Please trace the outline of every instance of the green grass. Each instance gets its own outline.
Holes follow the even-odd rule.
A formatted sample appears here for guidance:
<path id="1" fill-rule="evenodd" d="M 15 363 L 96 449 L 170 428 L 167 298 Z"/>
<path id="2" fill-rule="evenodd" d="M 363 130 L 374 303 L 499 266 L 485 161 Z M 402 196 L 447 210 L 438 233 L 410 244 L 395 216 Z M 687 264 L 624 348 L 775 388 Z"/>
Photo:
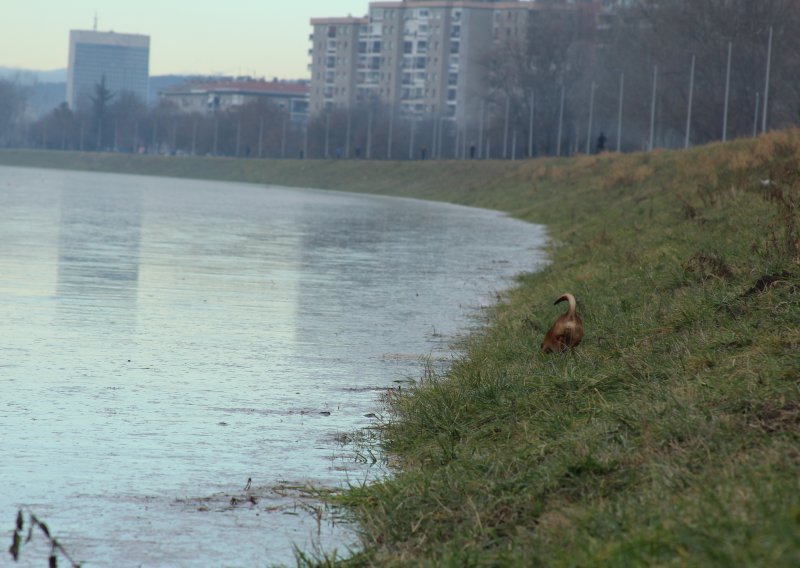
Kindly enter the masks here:
<path id="1" fill-rule="evenodd" d="M 424 163 L 309 162 L 164 159 L 56 154 L 50 165 L 344 189 L 435 199 L 498 209 L 550 227 L 552 264 L 542 272 L 522 276 L 517 286 L 486 314 L 486 327 L 466 340 L 464 355 L 443 375 L 431 370 L 411 389 L 386 397 L 388 421 L 380 442 L 398 473 L 384 482 L 352 489 L 338 496 L 361 524 L 364 549 L 348 565 L 478 566 L 497 565 L 595 566 L 800 566 L 800 195 L 800 131 L 788 131 L 749 141 L 712 145 L 689 151 L 522 162 Z M 543 334 L 561 309 L 551 304 L 565 290 L 576 294 L 587 333 L 575 353 L 544 357 L 537 350 Z M 0 152 L 0 163 L 38 165 L 52 154 Z"/>

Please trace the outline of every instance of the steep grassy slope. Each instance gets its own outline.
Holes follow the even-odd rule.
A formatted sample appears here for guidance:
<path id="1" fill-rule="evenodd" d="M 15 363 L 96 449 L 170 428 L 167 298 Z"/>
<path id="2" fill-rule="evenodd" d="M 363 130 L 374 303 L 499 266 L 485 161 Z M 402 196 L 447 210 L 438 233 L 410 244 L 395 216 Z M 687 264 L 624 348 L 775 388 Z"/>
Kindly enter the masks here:
<path id="1" fill-rule="evenodd" d="M 540 273 L 528 275 L 487 316 L 487 327 L 467 341 L 464 356 L 443 376 L 432 370 L 415 388 L 386 395 L 388 421 L 382 433 L 384 447 L 399 470 L 394 478 L 340 495 L 362 525 L 365 550 L 349 562 L 355 565 L 800 565 L 800 131 L 774 133 L 760 139 L 672 152 L 525 162 L 413 163 L 227 161 L 0 152 L 0 163 L 48 165 L 333 188 L 427 198 L 499 209 L 550 227 L 552 266 Z M 537 345 L 559 311 L 551 302 L 565 290 L 577 295 L 586 328 L 584 343 L 572 354 L 541 356 Z"/>
<path id="2" fill-rule="evenodd" d="M 445 376 L 430 375 L 410 393 L 386 397 L 392 416 L 384 431 L 384 446 L 397 460 L 402 473 L 387 482 L 352 491 L 343 498 L 357 509 L 368 551 L 356 560 L 365 564 L 496 565 L 800 565 L 800 365 L 800 136 L 795 132 L 774 135 L 760 141 L 697 149 L 692 152 L 593 158 L 533 164 L 513 173 L 480 202 L 548 223 L 554 236 L 551 268 L 529 276 L 489 315 L 490 327 L 470 340 L 465 357 Z M 587 331 L 583 344 L 573 355 L 541 356 L 537 344 L 558 311 L 549 304 L 565 290 L 579 297 Z"/>

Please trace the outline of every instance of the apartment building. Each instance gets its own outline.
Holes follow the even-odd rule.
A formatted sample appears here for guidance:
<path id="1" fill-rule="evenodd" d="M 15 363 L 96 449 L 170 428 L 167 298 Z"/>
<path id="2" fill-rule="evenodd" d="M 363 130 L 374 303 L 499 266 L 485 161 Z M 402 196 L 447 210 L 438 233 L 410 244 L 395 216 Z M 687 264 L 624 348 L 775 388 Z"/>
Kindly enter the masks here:
<path id="1" fill-rule="evenodd" d="M 313 45 L 309 52 L 312 58 L 311 69 L 311 114 L 317 114 L 327 108 L 350 108 L 356 105 L 356 90 L 359 42 L 369 24 L 368 18 L 347 18 L 315 18 L 310 21 L 314 31 L 310 37 Z"/>
<path id="2" fill-rule="evenodd" d="M 134 94 L 143 101 L 148 99 L 150 37 L 145 35 L 78 30 L 71 30 L 69 40 L 69 53 L 67 87 L 67 101 L 71 109 L 77 109 L 82 105 L 87 104 L 97 85 L 105 78 L 106 88 L 115 93 L 129 92 Z"/>
<path id="3" fill-rule="evenodd" d="M 545 27 L 555 19 L 565 19 L 588 34 L 597 24 L 601 13 L 622 0 L 563 0 L 559 1 L 513 0 L 402 0 L 390 2 L 374 2 L 369 5 L 368 15 L 362 18 L 320 18 L 311 20 L 312 27 L 310 111 L 312 115 L 334 108 L 350 108 L 377 100 L 405 116 L 447 118 L 462 126 L 475 121 L 480 112 L 481 102 L 488 94 L 489 52 L 505 42 L 523 41 L 536 26 Z"/>

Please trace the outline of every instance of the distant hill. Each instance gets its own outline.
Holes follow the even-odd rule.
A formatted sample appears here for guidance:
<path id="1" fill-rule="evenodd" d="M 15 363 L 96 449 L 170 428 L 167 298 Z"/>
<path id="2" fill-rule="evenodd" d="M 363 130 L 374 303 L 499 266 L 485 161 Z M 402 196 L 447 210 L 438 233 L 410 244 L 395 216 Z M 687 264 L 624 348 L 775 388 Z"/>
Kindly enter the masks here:
<path id="1" fill-rule="evenodd" d="M 40 82 L 29 85 L 29 109 L 37 117 L 48 113 L 66 101 L 66 82 Z"/>
<path id="2" fill-rule="evenodd" d="M 4 67 L 0 66 L 0 78 L 12 79 L 23 84 L 46 83 L 66 83 L 67 73 L 67 69 L 60 69 L 45 71 L 33 70 L 9 67 Z"/>
<path id="3" fill-rule="evenodd" d="M 43 71 L 0 66 L 0 79 L 10 80 L 26 87 L 28 93 L 29 111 L 33 116 L 40 116 L 49 112 L 58 106 L 66 100 L 66 83 L 67 69 L 62 69 Z"/>

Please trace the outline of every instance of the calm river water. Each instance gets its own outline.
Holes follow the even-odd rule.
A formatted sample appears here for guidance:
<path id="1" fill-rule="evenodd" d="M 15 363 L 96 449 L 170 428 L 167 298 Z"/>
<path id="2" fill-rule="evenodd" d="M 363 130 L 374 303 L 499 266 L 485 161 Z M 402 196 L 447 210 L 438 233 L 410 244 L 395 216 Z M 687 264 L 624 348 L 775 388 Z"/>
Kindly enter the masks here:
<path id="1" fill-rule="evenodd" d="M 473 324 L 477 308 L 491 301 L 492 293 L 509 286 L 512 274 L 535 269 L 542 261 L 543 229 L 489 211 L 417 201 L 240 184 L 9 168 L 1 167 L 0 180 L 0 565 L 5 565 L 17 508 L 23 507 L 46 521 L 65 548 L 85 566 L 258 566 L 293 562 L 293 547 L 343 551 L 356 542 L 351 529 L 325 515 L 318 523 L 314 502 L 296 488 L 311 485 L 335 487 L 372 475 L 337 437 L 374 423 L 380 392 L 421 373 L 420 356 L 447 357 L 447 343 Z M 42 566 L 50 550 L 38 536 L 23 549 L 20 566 Z"/>

